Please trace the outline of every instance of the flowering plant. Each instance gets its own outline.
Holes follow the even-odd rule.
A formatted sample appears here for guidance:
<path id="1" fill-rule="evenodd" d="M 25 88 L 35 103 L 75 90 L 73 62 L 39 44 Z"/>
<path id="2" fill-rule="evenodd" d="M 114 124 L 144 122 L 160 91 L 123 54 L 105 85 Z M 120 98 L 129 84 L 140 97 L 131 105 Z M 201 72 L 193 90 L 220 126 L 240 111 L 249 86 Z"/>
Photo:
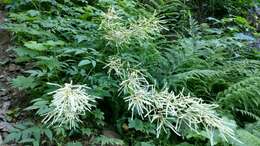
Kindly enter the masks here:
<path id="1" fill-rule="evenodd" d="M 169 91 L 166 85 L 162 90 L 157 91 L 154 85 L 150 85 L 141 71 L 135 69 L 127 68 L 127 70 L 123 71 L 126 75 L 127 78 L 121 82 L 120 90 L 123 90 L 125 94 L 131 94 L 123 99 L 128 103 L 128 110 L 130 110 L 132 114 L 132 120 L 135 114 L 136 114 L 142 118 L 148 118 L 151 123 L 155 122 L 157 126 L 156 131 L 157 138 L 161 134 L 161 130 L 167 133 L 167 128 L 171 129 L 175 134 L 180 135 L 179 129 L 183 125 L 188 126 L 192 130 L 197 132 L 201 124 L 206 130 L 209 136 L 212 144 L 213 142 L 213 129 L 218 129 L 222 137 L 227 140 L 226 135 L 238 141 L 240 141 L 235 138 L 235 134 L 230 124 L 225 122 L 222 118 L 219 117 L 215 110 L 219 106 L 215 104 L 209 104 L 205 103 L 202 99 L 190 96 L 190 95 L 185 96 L 182 91 L 176 95 L 173 91 Z M 119 70 L 111 66 L 109 72 L 112 70 Z M 120 58 L 113 58 L 120 64 L 119 59 Z M 110 60 L 109 64 L 116 61 Z"/>
<path id="2" fill-rule="evenodd" d="M 71 80 L 71 83 L 65 83 L 64 87 L 60 85 L 51 83 L 48 84 L 52 85 L 60 87 L 60 88 L 52 92 L 48 93 L 49 95 L 53 95 L 53 98 L 50 105 L 51 110 L 47 113 L 46 112 L 45 117 L 42 121 L 46 124 L 49 123 L 49 126 L 57 124 L 60 126 L 64 124 L 68 124 L 69 128 L 73 128 L 78 125 L 76 123 L 81 122 L 80 117 L 80 115 L 82 115 L 87 111 L 91 111 L 92 107 L 94 107 L 95 99 L 100 97 L 93 96 L 88 94 L 86 90 L 91 89 L 85 85 L 73 85 Z"/>

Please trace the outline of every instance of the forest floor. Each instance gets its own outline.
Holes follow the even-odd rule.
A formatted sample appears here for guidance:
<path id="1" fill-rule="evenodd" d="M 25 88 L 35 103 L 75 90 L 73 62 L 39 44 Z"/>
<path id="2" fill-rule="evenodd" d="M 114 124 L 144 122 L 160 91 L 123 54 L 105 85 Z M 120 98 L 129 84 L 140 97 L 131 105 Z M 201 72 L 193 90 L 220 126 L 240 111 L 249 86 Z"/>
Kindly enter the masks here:
<path id="1" fill-rule="evenodd" d="M 14 63 L 15 61 L 15 56 L 13 52 L 9 49 L 10 47 L 10 43 L 11 39 L 10 35 L 7 31 L 3 30 L 0 29 L 0 145 L 8 131 L 12 126 L 13 121 L 14 122 L 18 120 L 13 117 L 17 117 L 20 115 L 13 115 L 15 110 L 17 110 L 14 106 L 18 104 L 18 100 L 14 100 L 14 98 L 18 99 L 16 98 L 22 97 L 22 93 L 15 89 L 11 87 L 10 83 L 11 79 L 18 75 L 23 69 L 19 66 Z M 4 14 L 1 10 L 0 13 L 0 23 L 4 23 Z"/>

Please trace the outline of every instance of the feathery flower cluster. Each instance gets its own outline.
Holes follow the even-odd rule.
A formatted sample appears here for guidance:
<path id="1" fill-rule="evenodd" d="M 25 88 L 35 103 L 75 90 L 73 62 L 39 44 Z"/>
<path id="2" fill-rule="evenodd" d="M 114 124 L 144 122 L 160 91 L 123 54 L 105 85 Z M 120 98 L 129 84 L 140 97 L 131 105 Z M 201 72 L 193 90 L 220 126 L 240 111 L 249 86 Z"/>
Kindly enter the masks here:
<path id="1" fill-rule="evenodd" d="M 115 75 L 122 77 L 123 74 L 124 76 L 124 72 L 123 65 L 124 65 L 121 59 L 114 57 L 110 57 L 108 60 L 108 64 L 104 67 L 102 68 L 108 68 L 108 73 L 110 77 L 112 71 L 116 72 L 115 73 Z"/>
<path id="2" fill-rule="evenodd" d="M 84 85 L 73 85 L 71 81 L 71 83 L 65 83 L 64 87 L 61 87 L 63 86 L 57 84 L 49 83 L 50 85 L 54 85 L 60 87 L 60 88 L 52 92 L 48 93 L 49 95 L 53 95 L 53 99 L 51 102 L 50 106 L 51 110 L 47 113 L 45 114 L 45 118 L 41 121 L 46 124 L 49 123 L 49 126 L 57 124 L 60 126 L 66 124 L 64 125 L 69 125 L 69 128 L 73 128 L 78 124 L 76 123 L 81 122 L 81 121 L 79 116 L 83 114 L 87 111 L 91 111 L 91 108 L 94 106 L 95 100 L 97 97 L 90 95 L 85 91 L 90 88 Z"/>
<path id="3" fill-rule="evenodd" d="M 121 88 L 119 89 L 121 90 L 125 93 L 131 93 L 140 89 L 142 89 L 144 91 L 143 89 L 147 88 L 148 89 L 147 87 L 149 87 L 149 83 L 148 82 L 144 76 L 141 71 L 137 70 L 132 70 L 129 74 L 126 70 L 125 73 L 126 73 L 125 77 L 126 79 L 120 83 Z"/>
<path id="4" fill-rule="evenodd" d="M 138 90 L 129 96 L 125 97 L 124 100 L 129 103 L 128 110 L 130 110 L 131 108 L 132 114 L 132 119 L 133 117 L 135 112 L 143 118 L 143 114 L 149 110 L 149 106 L 152 106 L 152 101 L 153 100 L 149 99 L 149 92 L 147 92 L 147 90 L 140 89 Z"/>
<path id="5" fill-rule="evenodd" d="M 215 104 L 208 104 L 204 103 L 202 99 L 194 97 L 189 95 L 185 96 L 182 91 L 177 95 L 166 87 L 159 91 L 156 90 L 154 85 L 150 85 L 143 74 L 139 70 L 129 69 L 127 71 L 123 71 L 126 73 L 126 79 L 121 82 L 121 89 L 125 94 L 130 94 L 123 99 L 128 103 L 128 108 L 132 113 L 132 118 L 136 114 L 142 118 L 148 118 L 150 122 L 157 124 L 157 138 L 163 129 L 166 133 L 168 128 L 170 129 L 179 136 L 180 126 L 185 125 L 197 132 L 202 125 L 208 133 L 210 137 L 213 137 L 212 129 L 217 129 L 224 139 L 227 140 L 226 135 L 234 139 L 235 139 L 233 129 L 230 128 L 230 123 L 225 122 L 222 118 L 221 119 L 215 111 L 215 109 L 219 106 Z"/>
<path id="6" fill-rule="evenodd" d="M 108 40 L 108 44 L 115 44 L 117 48 L 118 47 L 121 47 L 126 44 L 129 44 L 132 40 L 141 42 L 149 39 L 153 39 L 155 35 L 158 35 L 161 30 L 166 28 L 161 26 L 162 21 L 157 18 L 155 14 L 148 18 L 144 17 L 139 18 L 138 20 L 134 20 L 131 22 L 129 22 L 130 24 L 125 23 L 125 21 L 122 17 L 118 16 L 117 12 L 113 7 L 109 9 L 108 8 L 108 12 L 103 14 L 103 18 L 101 24 L 100 23 L 100 28 L 104 30 L 106 33 L 104 36 L 105 39 Z"/>

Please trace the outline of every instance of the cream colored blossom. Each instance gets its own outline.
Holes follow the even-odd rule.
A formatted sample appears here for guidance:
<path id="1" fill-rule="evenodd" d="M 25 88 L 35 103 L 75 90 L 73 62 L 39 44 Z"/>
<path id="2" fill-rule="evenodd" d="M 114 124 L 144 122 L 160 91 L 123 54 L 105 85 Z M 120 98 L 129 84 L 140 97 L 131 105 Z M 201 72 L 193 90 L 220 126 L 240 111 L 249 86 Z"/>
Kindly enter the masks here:
<path id="1" fill-rule="evenodd" d="M 113 70 L 115 73 L 115 75 L 120 76 L 122 76 L 124 73 L 123 65 L 124 65 L 121 59 L 116 57 L 110 57 L 106 66 L 102 68 L 108 68 L 108 74 L 110 75 Z"/>
<path id="2" fill-rule="evenodd" d="M 130 73 L 129 71 L 125 71 L 126 73 L 125 80 L 123 80 L 120 84 L 120 90 L 124 92 L 125 93 L 129 93 L 139 90 L 141 88 L 149 88 L 149 84 L 145 77 L 144 78 L 144 74 L 141 71 L 137 70 L 135 70 L 131 69 Z"/>
<path id="3" fill-rule="evenodd" d="M 132 91 L 134 92 L 132 93 L 128 96 L 124 98 L 125 102 L 128 102 L 128 110 L 131 110 L 132 114 L 132 120 L 135 112 L 136 113 L 143 118 L 144 114 L 148 112 L 150 107 L 153 105 L 153 102 L 151 98 L 150 92 L 148 92 L 148 90 L 144 88 L 138 88 Z"/>
<path id="4" fill-rule="evenodd" d="M 227 140 L 226 136 L 230 137 L 238 141 L 240 141 L 235 138 L 234 131 L 231 127 L 235 126 L 231 123 L 227 123 L 224 119 L 220 118 L 218 114 L 216 112 L 216 108 L 219 106 L 215 104 L 210 104 L 204 103 L 202 99 L 194 97 L 189 96 L 191 95 L 185 96 L 184 96 L 182 92 L 177 96 L 176 100 L 177 118 L 178 118 L 176 126 L 178 127 L 182 124 L 184 124 L 194 131 L 198 131 L 199 125 L 201 125 L 205 128 L 208 133 L 209 137 L 213 137 L 213 133 L 212 131 L 213 129 L 217 129 L 222 137 L 226 140 Z M 212 139 L 210 139 L 211 141 L 212 143 Z"/>
<path id="5" fill-rule="evenodd" d="M 84 85 L 73 85 L 71 81 L 71 83 L 67 83 L 63 86 L 56 84 L 48 83 L 59 87 L 61 88 L 47 94 L 52 95 L 53 95 L 53 98 L 50 105 L 49 105 L 51 110 L 46 114 L 45 113 L 45 117 L 42 121 L 46 124 L 49 123 L 49 126 L 58 124 L 59 125 L 69 125 L 69 128 L 72 128 L 76 126 L 78 122 L 81 122 L 80 117 L 80 115 L 82 115 L 87 111 L 91 111 L 91 108 L 94 107 L 95 100 L 97 97 L 88 94 L 87 91 L 88 87 Z"/>
<path id="6" fill-rule="evenodd" d="M 156 36 L 160 35 L 160 31 L 167 28 L 165 28 L 160 24 L 164 23 L 163 21 L 157 18 L 155 13 L 147 18 L 148 17 L 143 17 L 141 16 L 135 20 L 132 20 L 132 21 L 124 19 L 117 14 L 119 12 L 114 9 L 115 8 L 110 8 L 107 13 L 103 13 L 103 18 L 100 25 L 100 29 L 104 31 L 105 32 L 104 37 L 108 42 L 109 45 L 114 45 L 118 48 L 122 48 L 125 45 L 129 44 L 133 42 L 143 43 L 148 40 L 153 40 Z"/>

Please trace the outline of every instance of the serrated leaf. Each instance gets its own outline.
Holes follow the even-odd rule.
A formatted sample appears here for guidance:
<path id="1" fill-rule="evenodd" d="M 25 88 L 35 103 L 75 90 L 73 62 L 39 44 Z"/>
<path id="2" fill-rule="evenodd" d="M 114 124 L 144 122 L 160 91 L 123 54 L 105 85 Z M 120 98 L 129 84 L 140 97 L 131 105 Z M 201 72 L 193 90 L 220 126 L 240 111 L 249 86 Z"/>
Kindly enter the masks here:
<path id="1" fill-rule="evenodd" d="M 40 12 L 36 10 L 29 10 L 28 12 L 27 10 L 27 14 L 32 17 L 35 17 L 40 15 Z"/>
<path id="2" fill-rule="evenodd" d="M 92 134 L 92 130 L 89 128 L 84 128 L 81 130 L 83 135 L 90 136 Z"/>
<path id="3" fill-rule="evenodd" d="M 136 146 L 155 146 L 155 145 L 149 142 L 139 142 L 134 145 Z"/>
<path id="4" fill-rule="evenodd" d="M 56 41 L 50 40 L 45 43 L 44 44 L 44 45 L 49 47 L 62 46 L 66 43 L 60 40 Z"/>
<path id="5" fill-rule="evenodd" d="M 40 60 L 37 62 L 38 65 L 47 67 L 48 69 L 52 71 L 53 70 L 61 68 L 62 64 L 56 57 L 51 56 L 49 57 L 45 56 L 41 56 L 36 58 Z"/>
<path id="6" fill-rule="evenodd" d="M 5 138 L 4 143 L 8 143 L 13 141 L 17 142 L 20 138 L 21 137 L 21 133 L 17 133 L 16 132 L 8 134 Z"/>
<path id="7" fill-rule="evenodd" d="M 30 129 L 31 132 L 32 130 L 32 134 L 37 141 L 39 141 L 41 136 L 41 129 L 35 126 L 35 127 L 28 128 Z"/>
<path id="8" fill-rule="evenodd" d="M 19 123 L 20 124 L 16 124 L 15 127 L 21 130 L 23 130 L 27 128 L 25 124 Z"/>
<path id="9" fill-rule="evenodd" d="M 96 61 L 92 60 L 91 62 L 93 67 L 97 66 L 96 65 Z"/>
<path id="10" fill-rule="evenodd" d="M 33 141 L 33 146 L 39 146 L 40 145 L 39 141 Z"/>
<path id="11" fill-rule="evenodd" d="M 107 136 L 102 135 L 100 136 L 95 138 L 95 141 L 94 139 L 93 144 L 100 144 L 101 146 L 106 145 L 121 145 L 119 146 L 124 145 L 124 142 L 122 140 L 114 138 L 107 137 Z"/>
<path id="12" fill-rule="evenodd" d="M 38 43 L 35 41 L 30 41 L 28 42 L 27 42 L 23 45 L 26 47 L 33 50 L 40 51 L 44 51 L 48 49 L 48 48 L 43 45 L 42 43 Z"/>
<path id="13" fill-rule="evenodd" d="M 79 142 L 70 142 L 65 145 L 67 146 L 84 146 Z"/>
<path id="14" fill-rule="evenodd" d="M 80 66 L 78 67 L 90 64 L 92 62 L 89 60 L 84 60 L 80 61 L 81 62 L 77 65 Z"/>
<path id="15" fill-rule="evenodd" d="M 83 41 L 89 40 L 89 37 L 85 35 L 76 35 L 75 38 L 79 44 L 80 43 Z"/>
<path id="16" fill-rule="evenodd" d="M 18 77 L 12 80 L 12 85 L 17 88 L 22 89 L 28 89 L 28 88 L 32 89 L 37 86 L 37 83 L 36 83 L 34 78 L 33 77 L 29 77 L 19 76 Z"/>
<path id="17" fill-rule="evenodd" d="M 134 120 L 130 119 L 128 120 L 129 124 L 129 126 L 128 124 L 129 128 L 133 128 L 140 131 L 143 131 L 144 127 L 143 122 L 141 120 L 137 119 L 132 119 Z"/>
<path id="18" fill-rule="evenodd" d="M 20 143 L 31 143 L 36 140 L 32 139 L 33 138 L 27 138 L 26 139 L 22 139 L 22 140 L 18 142 Z"/>
<path id="19" fill-rule="evenodd" d="M 193 145 L 186 142 L 182 142 L 184 143 L 177 144 L 176 146 L 193 146 Z"/>
<path id="20" fill-rule="evenodd" d="M 47 136 L 50 141 L 52 141 L 53 135 L 52 131 L 49 129 L 45 129 L 44 132 L 46 136 Z"/>

